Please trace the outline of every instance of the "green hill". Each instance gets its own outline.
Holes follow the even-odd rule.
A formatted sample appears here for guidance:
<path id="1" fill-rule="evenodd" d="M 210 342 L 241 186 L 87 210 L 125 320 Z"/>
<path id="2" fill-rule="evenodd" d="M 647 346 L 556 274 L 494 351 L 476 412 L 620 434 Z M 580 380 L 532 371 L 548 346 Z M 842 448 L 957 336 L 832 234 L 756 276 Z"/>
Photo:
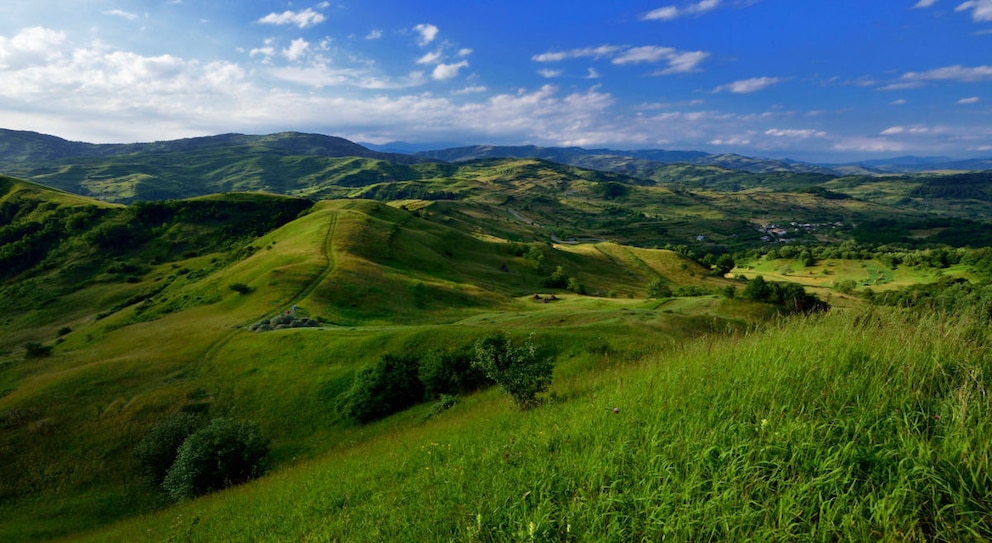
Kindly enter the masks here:
<path id="1" fill-rule="evenodd" d="M 283 137 L 276 151 L 234 136 L 121 156 L 64 159 L 34 171 L 33 179 L 100 192 L 113 204 L 2 176 L 0 182 L 0 431 L 0 541 L 88 537 L 92 540 L 397 540 L 415 534 L 422 540 L 838 539 L 955 540 L 989 536 L 987 493 L 987 313 L 932 316 L 864 306 L 875 293 L 929 282 L 950 306 L 962 276 L 977 280 L 969 295 L 980 302 L 989 259 L 981 249 L 914 248 L 980 231 L 983 223 L 944 211 L 963 200 L 936 180 L 931 191 L 906 197 L 948 204 L 926 213 L 832 180 L 783 174 L 767 186 L 731 186 L 693 176 L 728 175 L 715 169 L 682 170 L 670 183 L 527 158 L 403 164 L 372 157 L 314 157 L 305 138 Z M 177 505 L 140 470 L 133 451 L 155 428 L 181 414 L 254 422 L 268 442 L 268 475 L 253 483 Z M 500 330 L 554 364 L 553 384 L 535 409 L 520 411 L 471 366 L 476 342 Z M 786 317 L 788 303 L 775 306 L 749 290 L 756 274 L 807 286 L 839 309 L 820 316 Z M 399 367 L 410 397 L 385 396 L 375 416 L 355 416 L 356 402 L 376 373 Z M 709 265 L 735 251 L 741 266 L 726 278 Z M 897 249 L 857 244 L 864 235 L 907 244 Z M 891 192 L 919 190 L 914 177 L 892 181 Z M 772 245 L 761 235 L 793 240 Z"/>

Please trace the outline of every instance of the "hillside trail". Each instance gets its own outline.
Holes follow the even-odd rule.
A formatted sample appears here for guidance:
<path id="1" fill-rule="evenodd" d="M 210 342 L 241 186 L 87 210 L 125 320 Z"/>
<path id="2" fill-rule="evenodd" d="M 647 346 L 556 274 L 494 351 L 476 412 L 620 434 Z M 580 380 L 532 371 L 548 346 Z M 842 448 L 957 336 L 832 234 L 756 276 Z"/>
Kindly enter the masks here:
<path id="1" fill-rule="evenodd" d="M 335 267 L 335 261 L 333 255 L 333 240 L 337 225 L 338 213 L 333 213 L 330 218 L 327 229 L 321 247 L 321 252 L 325 260 L 325 265 L 315 278 L 309 282 L 281 307 L 288 307 L 293 306 L 310 296 L 333 271 Z M 275 316 L 284 310 L 277 309 L 231 327 L 219 338 L 210 345 L 201 357 L 201 362 L 211 362 L 218 352 L 246 326 L 261 319 Z"/>

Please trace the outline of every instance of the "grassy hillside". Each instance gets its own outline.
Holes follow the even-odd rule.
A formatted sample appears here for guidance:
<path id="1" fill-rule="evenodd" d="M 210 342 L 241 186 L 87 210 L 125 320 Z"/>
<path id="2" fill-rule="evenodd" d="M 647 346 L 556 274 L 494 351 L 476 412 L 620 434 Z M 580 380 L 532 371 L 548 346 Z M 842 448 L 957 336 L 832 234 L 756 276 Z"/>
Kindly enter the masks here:
<path id="1" fill-rule="evenodd" d="M 672 285 L 697 285 L 704 294 L 734 285 L 675 252 L 627 248 L 613 244 L 553 246 L 547 243 L 512 243 L 459 229 L 429 214 L 364 200 L 311 202 L 259 194 L 233 194 L 120 207 L 100 205 L 40 189 L 41 201 L 18 209 L 49 209 L 45 224 L 61 225 L 54 236 L 27 246 L 38 258 L 0 284 L 0 427 L 0 449 L 5 457 L 0 469 L 4 541 L 45 538 L 160 508 L 166 499 L 154 485 L 136 475 L 130 451 L 150 428 L 180 411 L 255 420 L 272 441 L 271 462 L 278 468 L 322 454 L 329 440 L 358 439 L 366 432 L 341 419 L 338 396 L 350 387 L 356 372 L 392 352 L 427 360 L 437 349 L 462 353 L 495 327 L 517 330 L 543 329 L 554 339 L 553 356 L 565 360 L 604 349 L 642 353 L 655 343 L 702 332 L 741 328 L 774 312 L 773 308 L 711 296 L 651 301 L 643 299 L 646 284 L 659 278 Z M 296 315 L 314 319 L 319 328 L 249 333 L 248 326 L 296 306 Z M 545 284 L 559 269 L 590 295 L 582 296 Z M 25 228 L 34 222 L 34 212 L 16 212 L 6 228 Z M 8 181 L 9 193 L 35 190 L 32 184 Z M 83 222 L 61 219 L 81 213 L 88 218 Z M 557 301 L 541 303 L 552 292 Z"/>
<path id="2" fill-rule="evenodd" d="M 522 413 L 495 391 L 468 397 L 446 412 L 424 420 L 428 409 L 416 409 L 351 434 L 327 438 L 318 457 L 247 485 L 101 530 L 77 541 L 104 541 L 253 539 L 274 541 L 373 540 L 475 541 L 792 540 L 973 541 L 992 537 L 989 515 L 989 426 L 987 328 L 974 321 L 921 318 L 886 312 L 856 312 L 785 321 L 760 331 L 677 343 L 653 342 L 639 355 L 611 337 L 596 351 L 571 349 L 571 356 L 559 357 L 551 404 Z M 570 350 L 554 330 L 539 333 L 539 341 Z M 281 366 L 263 365 L 265 378 L 288 371 Z"/>
<path id="3" fill-rule="evenodd" d="M 26 541 L 93 532 L 93 540 L 230 539 L 391 540 L 413 531 L 427 540 L 786 539 L 961 539 L 961 535 L 989 533 L 982 500 L 985 450 L 976 437 L 984 430 L 985 320 L 945 320 L 940 332 L 928 317 L 862 311 L 861 291 L 938 281 L 943 274 L 967 277 L 978 264 L 926 255 L 941 266 L 931 271 L 860 256 L 828 258 L 797 267 L 798 244 L 741 263 L 736 274 L 801 282 L 846 310 L 815 319 L 783 319 L 776 308 L 744 297 L 747 282 L 717 275 L 692 257 L 763 244 L 757 225 L 780 222 L 787 238 L 825 244 L 850 238 L 873 216 L 900 228 L 918 219 L 897 206 L 818 191 L 688 189 L 531 159 L 402 165 L 371 158 L 334 158 L 245 152 L 219 145 L 111 160 L 78 161 L 51 175 L 99 182 L 112 193 L 131 175 L 135 192 L 196 186 L 192 179 L 212 179 L 231 192 L 124 206 L 108 204 L 8 178 L 0 178 L 0 515 L 0 541 Z M 139 473 L 131 451 L 157 425 L 181 413 L 256 422 L 269 443 L 269 475 L 248 486 L 173 507 L 160 487 Z M 467 374 L 475 343 L 501 329 L 555 364 L 553 387 L 534 411 L 518 412 L 500 391 Z M 388 358 L 405 361 L 421 388 L 411 407 L 377 422 L 359 423 L 347 406 L 366 375 Z M 904 231 L 924 243 L 975 223 Z M 935 460 L 951 454 L 962 461 L 960 470 Z M 245 191 L 279 190 L 322 201 Z M 860 292 L 835 290 L 845 280 Z"/>

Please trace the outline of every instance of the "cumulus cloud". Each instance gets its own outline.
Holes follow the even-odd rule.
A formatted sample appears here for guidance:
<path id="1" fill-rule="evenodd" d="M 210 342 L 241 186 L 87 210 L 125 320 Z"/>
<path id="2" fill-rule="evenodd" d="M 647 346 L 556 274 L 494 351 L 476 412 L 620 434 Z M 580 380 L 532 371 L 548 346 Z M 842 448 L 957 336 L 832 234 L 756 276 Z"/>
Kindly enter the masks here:
<path id="1" fill-rule="evenodd" d="M 457 63 L 447 64 L 442 63 L 436 66 L 432 74 L 433 79 L 438 80 L 445 80 L 457 77 L 460 70 L 469 66 L 469 61 L 464 60 Z"/>
<path id="2" fill-rule="evenodd" d="M 533 56 L 532 60 L 536 62 L 548 63 L 580 58 L 591 58 L 595 60 L 609 57 L 614 65 L 653 64 L 663 62 L 668 64 L 667 68 L 654 72 L 653 75 L 664 75 L 696 71 L 701 63 L 709 57 L 709 53 L 701 51 L 680 51 L 672 47 L 650 46 L 630 47 L 611 45 L 603 45 L 596 47 L 581 48 L 562 51 L 552 51 Z"/>
<path id="3" fill-rule="evenodd" d="M 731 83 L 719 86 L 714 89 L 713 93 L 726 92 L 730 92 L 740 94 L 746 94 L 760 91 L 777 84 L 781 81 L 776 77 L 758 77 L 735 81 Z"/>
<path id="4" fill-rule="evenodd" d="M 963 98 L 955 102 L 959 105 L 975 104 L 980 102 L 980 97 L 970 97 L 966 98 Z"/>
<path id="5" fill-rule="evenodd" d="M 425 54 L 416 60 L 416 64 L 434 64 L 439 62 L 442 57 L 442 53 L 439 51 L 434 51 Z"/>
<path id="6" fill-rule="evenodd" d="M 296 12 L 288 10 L 281 13 L 277 13 L 273 12 L 258 20 L 258 23 L 280 25 L 294 25 L 302 29 L 317 25 L 326 19 L 324 15 L 310 8 Z"/>
<path id="7" fill-rule="evenodd" d="M 58 58 L 62 55 L 60 47 L 66 39 L 65 33 L 42 27 L 33 27 L 22 30 L 11 39 L 0 36 L 0 68 L 9 69 L 14 69 L 36 64 L 43 64 Z"/>
<path id="8" fill-rule="evenodd" d="M 561 77 L 565 73 L 561 70 L 541 69 L 537 73 L 545 78 L 554 78 Z"/>
<path id="9" fill-rule="evenodd" d="M 696 3 L 690 4 L 685 7 L 681 8 L 674 6 L 667 6 L 655 9 L 642 16 L 642 20 L 672 20 L 684 16 L 701 15 L 716 9 L 721 5 L 721 0 L 702 0 Z"/>
<path id="10" fill-rule="evenodd" d="M 300 38 L 292 41 L 290 47 L 283 50 L 283 55 L 289 60 L 294 62 L 299 61 L 304 54 L 309 50 L 310 44 L 304 39 Z"/>
<path id="11" fill-rule="evenodd" d="M 414 27 L 414 31 L 419 35 L 418 43 L 422 48 L 433 42 L 436 38 L 439 32 L 439 28 L 432 24 L 419 24 Z"/>
<path id="12" fill-rule="evenodd" d="M 383 35 L 383 31 L 376 29 L 372 29 L 365 37 L 366 40 L 376 40 L 380 39 Z"/>
<path id="13" fill-rule="evenodd" d="M 969 0 L 956 7 L 955 11 L 958 12 L 972 10 L 972 19 L 976 22 L 992 21 L 992 0 Z"/>

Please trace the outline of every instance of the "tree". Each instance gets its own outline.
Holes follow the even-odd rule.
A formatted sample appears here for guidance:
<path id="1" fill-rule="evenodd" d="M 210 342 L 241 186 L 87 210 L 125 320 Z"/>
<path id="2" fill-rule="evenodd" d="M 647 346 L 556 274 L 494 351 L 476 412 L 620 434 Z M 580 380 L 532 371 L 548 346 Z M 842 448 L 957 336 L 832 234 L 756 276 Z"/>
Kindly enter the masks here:
<path id="1" fill-rule="evenodd" d="M 724 253 L 717 258 L 714 265 L 719 275 L 725 275 L 731 271 L 736 265 L 732 255 L 728 253 Z"/>
<path id="2" fill-rule="evenodd" d="M 534 343 L 529 340 L 520 346 L 515 346 L 503 332 L 497 332 L 477 342 L 475 347 L 476 353 L 472 364 L 478 368 L 489 378 L 510 394 L 519 408 L 526 409 L 538 403 L 537 394 L 547 391 L 552 382 L 553 364 L 550 358 L 540 356 Z"/>
<path id="3" fill-rule="evenodd" d="M 350 390 L 344 395 L 341 407 L 342 414 L 347 418 L 360 423 L 364 423 L 379 419 L 397 412 L 421 401 L 424 396 L 424 387 L 418 376 L 418 362 L 414 359 L 387 354 L 382 357 L 378 363 L 373 366 L 365 368 L 358 373 Z"/>
<path id="4" fill-rule="evenodd" d="M 663 279 L 659 278 L 656 278 L 650 282 L 647 287 L 647 296 L 650 298 L 664 298 L 671 297 L 673 294 L 672 289 L 667 285 Z"/>
<path id="5" fill-rule="evenodd" d="M 138 473 L 150 477 L 156 485 L 160 485 L 176 459 L 178 450 L 186 439 L 202 427 L 204 422 L 200 416 L 190 413 L 182 412 L 169 419 L 154 426 L 136 446 L 132 454 Z"/>
<path id="6" fill-rule="evenodd" d="M 749 281 L 743 292 L 744 297 L 752 301 L 768 301 L 772 293 L 772 289 L 768 282 L 765 281 L 763 277 L 759 275 Z"/>
<path id="7" fill-rule="evenodd" d="M 245 482 L 264 473 L 263 459 L 268 452 L 268 444 L 261 436 L 258 426 L 250 422 L 240 422 L 219 418 L 213 420 L 209 425 L 189 436 L 179 448 L 175 461 L 168 471 L 162 485 L 172 498 L 178 501 L 192 498 L 212 491 L 219 490 Z"/>

